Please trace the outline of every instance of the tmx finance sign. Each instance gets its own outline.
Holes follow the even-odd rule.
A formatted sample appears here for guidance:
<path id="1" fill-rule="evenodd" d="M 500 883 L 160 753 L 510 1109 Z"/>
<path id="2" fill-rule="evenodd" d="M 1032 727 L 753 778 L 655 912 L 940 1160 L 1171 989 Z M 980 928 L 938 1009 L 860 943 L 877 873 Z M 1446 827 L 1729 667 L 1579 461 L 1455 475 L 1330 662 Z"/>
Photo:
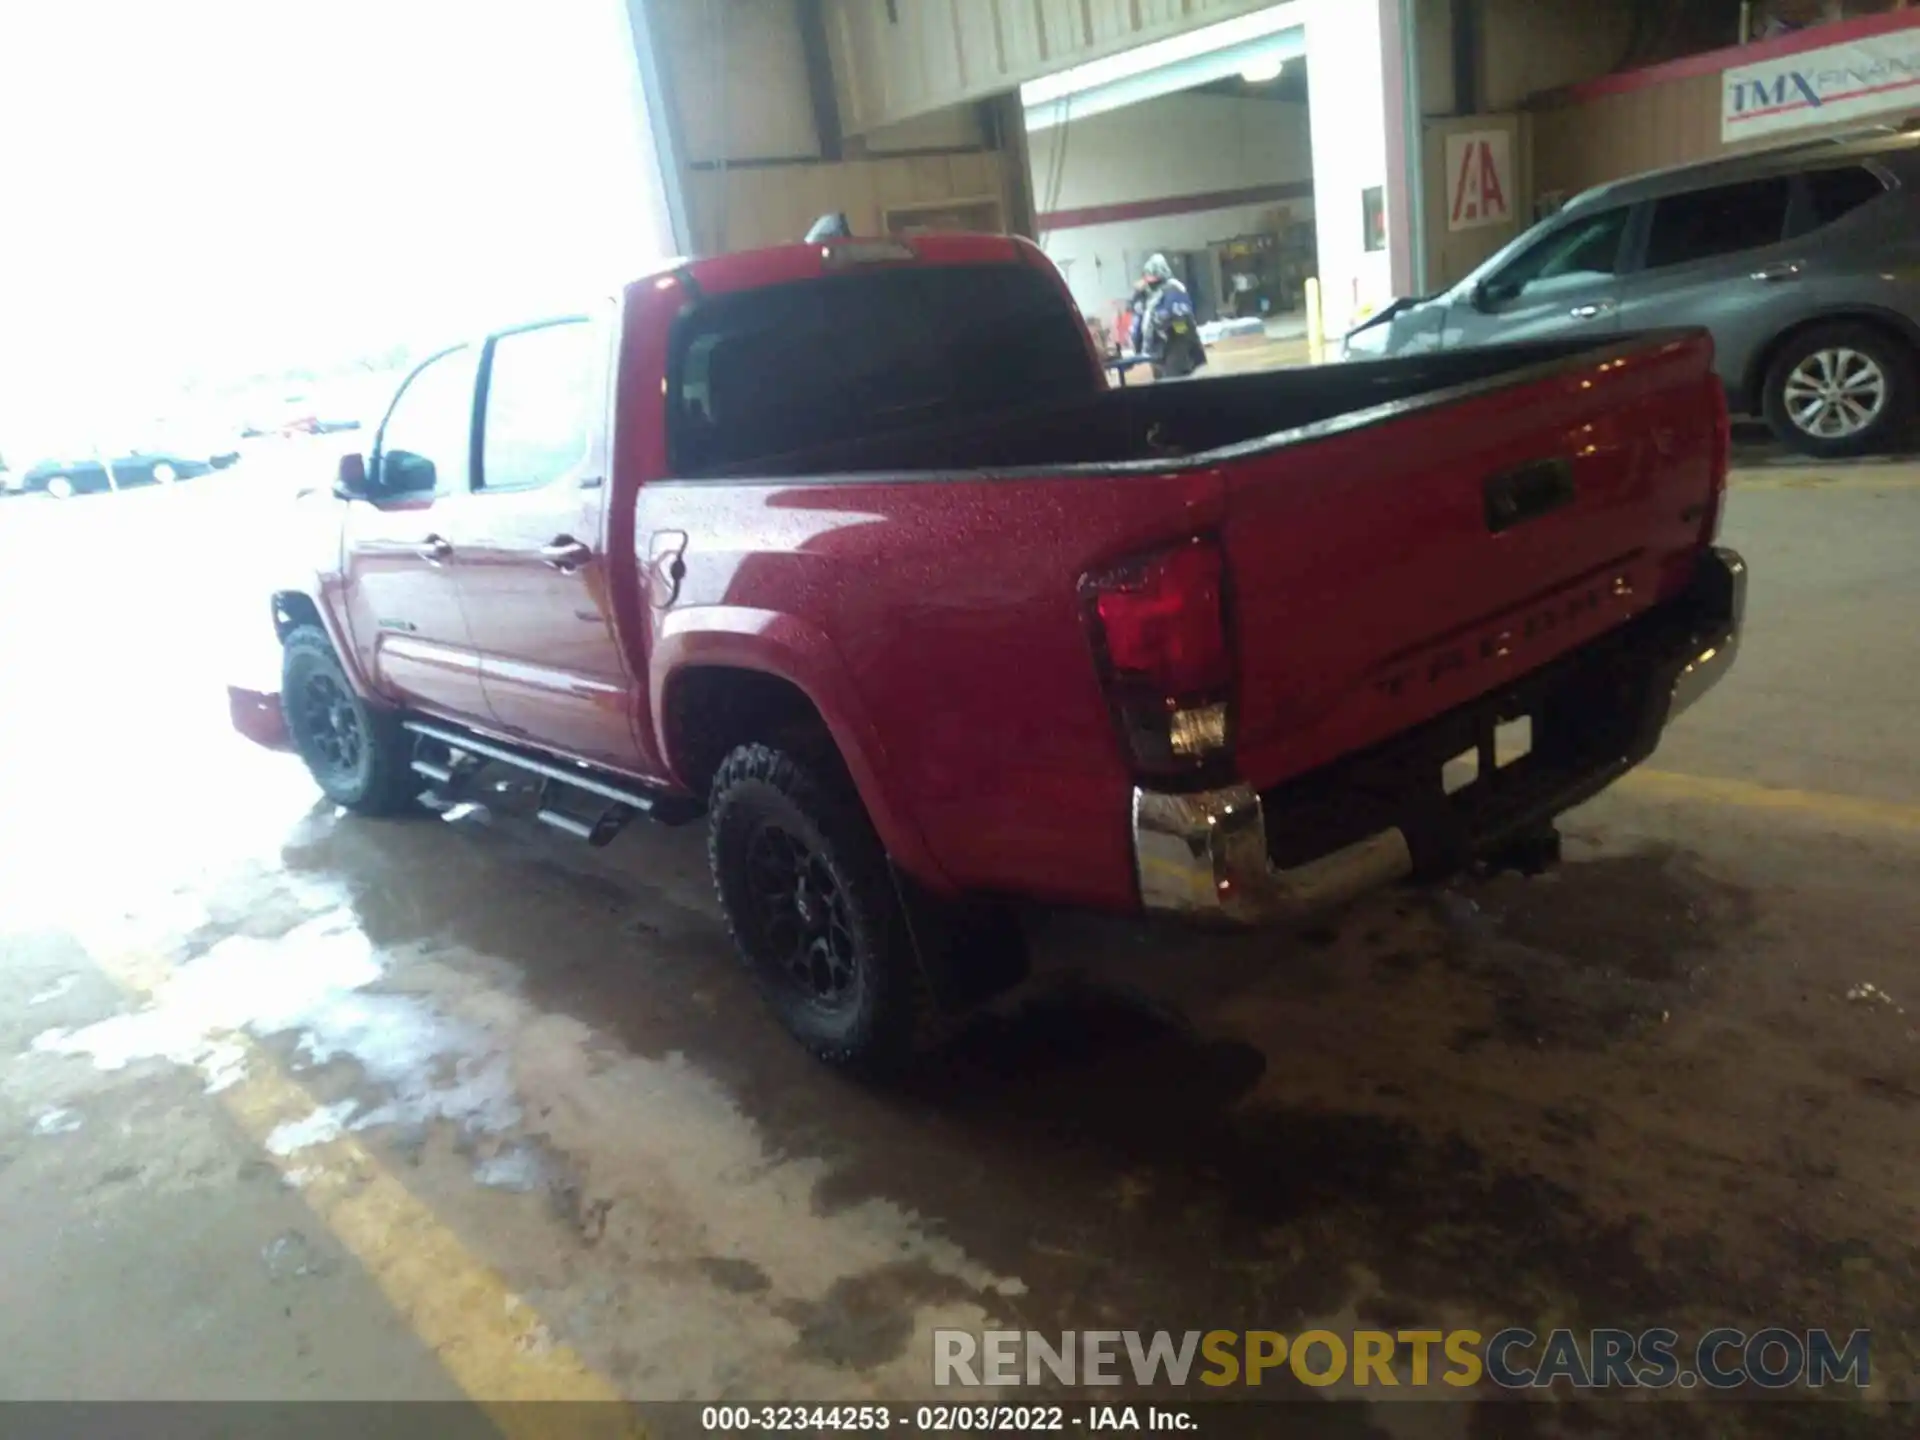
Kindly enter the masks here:
<path id="1" fill-rule="evenodd" d="M 1730 143 L 1801 129 L 1895 114 L 1920 108 L 1920 12 L 1911 26 L 1724 71 L 1722 88 L 1722 139 Z"/>

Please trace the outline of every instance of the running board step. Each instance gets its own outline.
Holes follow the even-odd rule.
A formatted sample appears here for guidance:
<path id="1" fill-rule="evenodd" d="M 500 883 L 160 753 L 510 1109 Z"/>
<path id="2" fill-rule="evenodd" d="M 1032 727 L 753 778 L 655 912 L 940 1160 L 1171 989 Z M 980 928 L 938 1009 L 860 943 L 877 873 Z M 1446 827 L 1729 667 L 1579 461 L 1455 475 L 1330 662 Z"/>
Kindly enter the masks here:
<path id="1" fill-rule="evenodd" d="M 541 808 L 535 816 L 540 822 L 582 840 L 590 841 L 594 830 L 593 826 L 575 817 L 551 808 Z"/>
<path id="2" fill-rule="evenodd" d="M 411 762 L 411 771 L 444 786 L 452 786 L 454 776 L 452 768 L 417 759 Z"/>
<path id="3" fill-rule="evenodd" d="M 701 807 L 692 799 L 645 791 L 609 778 L 601 773 L 567 766 L 492 740 L 485 740 L 445 725 L 411 719 L 401 722 L 406 730 L 459 751 L 510 766 L 553 784 L 567 786 L 607 802 L 608 808 L 595 822 L 586 822 L 556 810 L 543 799 L 540 819 L 591 843 L 604 844 L 635 812 L 665 824 L 681 824 L 699 815 Z M 430 779 L 441 780 L 433 771 L 446 769 L 425 761 L 414 761 L 413 769 Z M 594 840 L 595 834 L 604 834 L 605 839 Z M 617 812 L 628 812 L 613 820 Z"/>
<path id="4" fill-rule="evenodd" d="M 635 812 L 631 807 L 617 804 L 607 808 L 600 816 L 590 822 L 545 804 L 535 815 L 539 821 L 583 841 L 596 848 L 605 847 L 634 818 Z"/>

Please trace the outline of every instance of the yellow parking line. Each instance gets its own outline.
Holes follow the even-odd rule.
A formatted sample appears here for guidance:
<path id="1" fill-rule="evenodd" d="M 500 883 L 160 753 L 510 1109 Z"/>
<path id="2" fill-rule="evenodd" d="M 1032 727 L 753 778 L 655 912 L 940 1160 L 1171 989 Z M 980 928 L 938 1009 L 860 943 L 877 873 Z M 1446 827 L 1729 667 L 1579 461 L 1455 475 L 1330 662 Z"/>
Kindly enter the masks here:
<path id="1" fill-rule="evenodd" d="M 579 1412 L 558 1412 L 527 1401 L 620 1402 L 620 1390 L 569 1347 L 557 1341 L 541 1317 L 382 1166 L 359 1140 L 344 1134 L 281 1156 L 266 1143 L 278 1126 L 311 1118 L 320 1106 L 259 1045 L 237 1036 L 244 1055 L 244 1076 L 216 1096 L 241 1129 L 268 1155 L 327 1228 L 357 1260 L 462 1391 L 482 1407 L 508 1440 L 538 1440 L 557 1433 L 559 1415 L 569 1415 L 568 1433 L 580 1433 Z M 149 957 L 93 954 L 93 959 L 109 977 L 136 998 L 148 1000 L 170 969 Z M 629 1436 L 644 1433 L 611 1409 L 598 1417 Z"/>
<path id="2" fill-rule="evenodd" d="M 1625 789 L 1658 798 L 1734 805 L 1753 809 L 1795 813 L 1832 821 L 1920 831 L 1920 806 L 1835 794 L 1766 786 L 1744 781 L 1644 769 L 1631 772 L 1622 782 Z"/>
<path id="3" fill-rule="evenodd" d="M 1841 474 L 1830 472 L 1793 470 L 1736 472 L 1729 478 L 1733 489 L 1747 491 L 1883 491 L 1920 489 L 1920 476 L 1909 467 L 1891 468 L 1865 467 Z"/>

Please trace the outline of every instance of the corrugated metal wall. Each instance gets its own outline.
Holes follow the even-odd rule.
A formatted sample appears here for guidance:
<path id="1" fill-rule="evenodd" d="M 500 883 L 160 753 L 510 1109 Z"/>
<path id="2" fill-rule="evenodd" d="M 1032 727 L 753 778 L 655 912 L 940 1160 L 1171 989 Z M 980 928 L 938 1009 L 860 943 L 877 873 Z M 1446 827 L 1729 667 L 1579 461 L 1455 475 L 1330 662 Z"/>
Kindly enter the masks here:
<path id="1" fill-rule="evenodd" d="M 799 8 L 793 0 L 647 0 L 664 76 L 678 124 L 682 186 L 693 251 L 706 255 L 798 240 L 822 213 L 845 212 L 857 232 L 878 235 L 916 209 L 934 223 L 1031 224 L 1024 168 L 992 147 L 1000 137 L 983 125 L 979 107 L 930 108 L 914 124 L 888 129 L 867 126 L 864 138 L 849 143 L 843 159 L 827 159 L 814 112 Z"/>
<path id="2" fill-rule="evenodd" d="M 684 158 L 689 163 L 820 156 L 821 148 L 813 116 L 794 0 L 654 0 L 655 37 L 670 65 L 669 81 L 677 101 Z"/>
<path id="3" fill-rule="evenodd" d="M 1001 92 L 1065 68 L 1272 5 L 1277 0 L 826 0 L 845 126 L 855 133 L 932 110 Z"/>

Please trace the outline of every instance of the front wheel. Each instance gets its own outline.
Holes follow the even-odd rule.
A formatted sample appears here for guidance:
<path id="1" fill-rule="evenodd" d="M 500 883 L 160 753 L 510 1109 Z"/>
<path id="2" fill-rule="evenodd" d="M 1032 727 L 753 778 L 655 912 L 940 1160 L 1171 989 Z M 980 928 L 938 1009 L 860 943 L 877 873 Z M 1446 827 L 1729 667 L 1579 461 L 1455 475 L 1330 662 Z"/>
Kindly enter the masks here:
<path id="1" fill-rule="evenodd" d="M 60 474 L 49 477 L 44 484 L 45 493 L 51 498 L 63 500 L 72 498 L 76 492 L 76 487 L 70 476 Z"/>
<path id="2" fill-rule="evenodd" d="M 925 1045 L 934 1027 L 932 1002 L 885 854 L 851 785 L 829 770 L 765 745 L 736 748 L 723 762 L 713 782 L 709 811 L 709 860 L 733 941 L 768 1006 L 805 1048 L 830 1063 L 864 1071 L 891 1070 Z"/>
<path id="3" fill-rule="evenodd" d="M 1892 449 L 1913 417 L 1915 388 L 1913 358 L 1905 346 L 1872 327 L 1850 322 L 1815 327 L 1794 338 L 1776 359 L 1768 375 L 1764 399 L 1766 419 L 1780 442 L 1820 458 L 1850 457 Z"/>
<path id="4" fill-rule="evenodd" d="M 282 702 L 288 730 L 296 749 L 323 792 L 345 808 L 369 815 L 393 814 L 413 807 L 420 788 L 411 769 L 408 739 L 395 714 L 369 705 L 353 688 L 324 630 L 304 625 L 290 632 L 283 643 Z"/>

